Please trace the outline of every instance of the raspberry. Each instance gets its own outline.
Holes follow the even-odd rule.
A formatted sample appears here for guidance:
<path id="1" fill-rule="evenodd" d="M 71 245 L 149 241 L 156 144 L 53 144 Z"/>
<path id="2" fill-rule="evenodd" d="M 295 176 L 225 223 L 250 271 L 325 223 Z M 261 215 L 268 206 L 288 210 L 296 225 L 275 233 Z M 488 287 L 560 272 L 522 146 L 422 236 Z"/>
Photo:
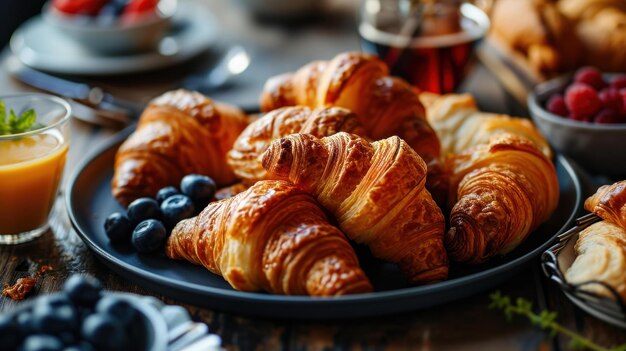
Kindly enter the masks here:
<path id="1" fill-rule="evenodd" d="M 623 119 L 621 118 L 620 117 L 618 113 L 611 109 L 607 108 L 603 108 L 599 113 L 594 116 L 593 122 L 601 124 L 607 124 L 624 123 Z"/>
<path id="2" fill-rule="evenodd" d="M 611 109 L 620 114 L 623 110 L 623 104 L 622 97 L 618 90 L 611 88 L 606 88 L 598 93 L 598 97 L 602 103 L 604 107 Z"/>
<path id="3" fill-rule="evenodd" d="M 619 89 L 626 88 L 626 75 L 622 74 L 615 76 L 611 81 L 610 85 L 612 89 L 613 88 L 619 90 Z"/>
<path id="4" fill-rule="evenodd" d="M 567 117 L 572 120 L 580 121 L 581 122 L 592 122 L 593 118 L 593 115 L 580 115 L 573 111 L 571 111 Z"/>
<path id="5" fill-rule="evenodd" d="M 547 110 L 552 113 L 560 116 L 564 117 L 568 116 L 568 110 L 565 104 L 565 100 L 561 94 L 556 94 L 551 96 L 546 105 Z M 621 95 L 620 98 L 621 101 Z"/>
<path id="6" fill-rule="evenodd" d="M 570 115 L 577 116 L 576 120 L 591 118 L 595 113 L 599 111 L 601 107 L 601 103 L 595 90 L 587 84 L 579 83 L 574 83 L 567 88 L 565 95 L 565 102 L 567 107 L 570 112 Z"/>
<path id="7" fill-rule="evenodd" d="M 582 67 L 576 71 L 574 78 L 574 82 L 587 84 L 597 90 L 599 90 L 606 86 L 606 84 L 603 79 L 600 71 L 593 67 Z"/>

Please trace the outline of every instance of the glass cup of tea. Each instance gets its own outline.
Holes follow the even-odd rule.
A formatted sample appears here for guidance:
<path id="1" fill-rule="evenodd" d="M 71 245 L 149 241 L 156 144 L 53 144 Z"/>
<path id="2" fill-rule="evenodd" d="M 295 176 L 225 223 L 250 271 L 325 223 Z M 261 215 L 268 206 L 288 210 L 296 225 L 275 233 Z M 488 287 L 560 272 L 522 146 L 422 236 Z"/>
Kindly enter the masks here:
<path id="1" fill-rule="evenodd" d="M 452 0 L 363 0 L 361 8 L 359 30 L 363 51 L 376 54 L 389 66 L 392 75 L 401 77 L 422 90 L 443 94 L 455 91 L 468 73 L 476 44 L 484 37 L 490 26 L 490 21 L 486 13 L 478 7 L 470 3 Z"/>
<path id="2" fill-rule="evenodd" d="M 60 98 L 43 94 L 21 94 L 17 95 L 0 96 L 0 244 L 17 244 L 30 241 L 42 235 L 48 228 L 48 220 L 57 196 L 58 188 L 62 178 L 69 145 L 69 121 L 71 114 L 70 104 Z"/>

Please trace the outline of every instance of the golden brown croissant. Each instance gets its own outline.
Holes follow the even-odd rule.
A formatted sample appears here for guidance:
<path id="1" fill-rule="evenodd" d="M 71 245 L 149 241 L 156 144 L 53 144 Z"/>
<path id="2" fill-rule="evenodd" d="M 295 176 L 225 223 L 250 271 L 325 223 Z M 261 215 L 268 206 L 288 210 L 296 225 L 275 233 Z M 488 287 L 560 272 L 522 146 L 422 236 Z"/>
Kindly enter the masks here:
<path id="1" fill-rule="evenodd" d="M 492 35 L 512 49 L 521 53 L 536 72 L 544 74 L 552 74 L 575 68 L 580 63 L 581 55 L 581 46 L 575 32 L 575 23 L 560 12 L 556 2 L 551 0 L 500 0 L 495 3 L 492 15 Z"/>
<path id="2" fill-rule="evenodd" d="M 144 196 L 154 196 L 159 189 L 165 186 L 178 184 L 183 176 L 190 173 L 199 173 L 212 177 L 218 185 L 225 185 L 234 182 L 235 177 L 226 162 L 226 154 L 231 148 L 237 136 L 248 124 L 248 117 L 235 107 L 213 101 L 198 93 L 182 90 L 178 90 L 166 93 L 152 101 L 142 115 L 136 130 L 122 145 L 117 152 L 115 162 L 115 173 L 112 183 L 113 195 L 123 206 L 137 198 Z"/>
<path id="3" fill-rule="evenodd" d="M 408 144 L 396 136 L 372 143 L 356 135 L 343 132 L 320 139 L 307 134 L 296 134 L 274 141 L 263 156 L 263 165 L 269 175 L 289 180 L 314 195 L 323 206 L 333 214 L 342 230 L 354 241 L 367 245 L 374 256 L 398 264 L 411 283 L 427 283 L 446 279 L 448 271 L 448 261 L 443 243 L 444 217 L 425 188 L 426 164 Z"/>
<path id="4" fill-rule="evenodd" d="M 250 291 L 261 290 L 278 294 L 325 296 L 370 292 L 373 288 L 359 266 L 356 254 L 341 231 L 329 223 L 323 211 L 313 197 L 285 181 L 260 181 L 244 192 L 232 198 L 211 203 L 196 217 L 179 222 L 167 242 L 166 253 L 169 258 L 187 260 L 195 264 L 201 264 L 213 273 L 221 275 L 237 290 Z"/>
<path id="5" fill-rule="evenodd" d="M 584 204 L 585 209 L 595 214 L 603 219 L 620 227 L 626 229 L 626 181 L 620 181 L 611 185 L 606 185 L 599 188 L 596 193 L 587 199 Z"/>
<path id="6" fill-rule="evenodd" d="M 449 161 L 452 171 L 450 188 L 455 190 L 450 218 L 450 228 L 445 237 L 446 247 L 451 258 L 456 261 L 472 263 L 480 263 L 493 256 L 510 252 L 526 238 L 528 234 L 549 218 L 557 206 L 559 195 L 559 185 L 554 165 L 534 143 L 525 138 L 508 134 L 501 134 L 493 137 L 490 143 L 477 145 L 451 157 Z"/>
<path id="7" fill-rule="evenodd" d="M 576 259 L 567 271 L 565 276 L 567 281 L 572 284 L 578 284 L 593 281 L 599 281 L 609 285 L 626 301 L 626 230 L 606 221 L 601 221 L 586 228 L 580 233 L 575 246 Z M 583 289 L 613 298 L 614 297 L 607 288 L 599 284 L 584 284 Z"/>
<path id="8" fill-rule="evenodd" d="M 439 143 L 435 134 L 424 117 L 424 109 L 414 88 L 403 80 L 389 76 L 389 70 L 383 62 L 374 56 L 361 53 L 341 53 L 330 61 L 315 61 L 303 67 L 293 74 L 284 74 L 270 79 L 266 84 L 261 99 L 261 110 L 268 111 L 284 106 L 303 105 L 313 108 L 324 106 L 337 106 L 349 109 L 357 115 L 368 136 L 373 140 L 377 140 L 396 135 L 404 139 L 427 163 L 439 157 Z"/>
<path id="9" fill-rule="evenodd" d="M 305 133 L 320 137 L 329 136 L 341 131 L 362 135 L 366 134 L 359 123 L 355 114 L 344 108 L 332 107 L 322 107 L 313 110 L 304 106 L 295 106 L 273 110 L 249 125 L 236 140 L 232 150 L 228 154 L 228 162 L 237 176 L 249 183 L 266 178 L 266 172 L 261 163 L 261 156 L 273 140 L 295 133 Z"/>
<path id="10" fill-rule="evenodd" d="M 428 121 L 438 135 L 441 145 L 443 155 L 459 153 L 470 147 L 488 143 L 493 136 L 500 134 L 509 133 L 524 137 L 534 142 L 543 152 L 546 156 L 551 157 L 552 153 L 548 143 L 532 123 L 526 119 L 491 113 L 480 112 L 472 95 L 468 94 L 457 94 L 439 95 L 428 93 L 423 93 L 419 95 L 426 108 Z"/>

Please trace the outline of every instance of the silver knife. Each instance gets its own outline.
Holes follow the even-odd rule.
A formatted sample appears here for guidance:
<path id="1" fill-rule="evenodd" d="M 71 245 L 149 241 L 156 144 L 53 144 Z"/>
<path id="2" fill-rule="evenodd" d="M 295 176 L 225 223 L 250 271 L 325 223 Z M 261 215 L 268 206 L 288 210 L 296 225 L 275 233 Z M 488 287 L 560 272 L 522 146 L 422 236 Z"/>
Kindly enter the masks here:
<path id="1" fill-rule="evenodd" d="M 31 68 L 27 67 L 14 57 L 7 60 L 7 70 L 13 77 L 26 84 L 36 88 L 74 101 L 81 104 L 85 108 L 91 108 L 102 113 L 103 117 L 112 116 L 119 122 L 125 122 L 127 124 L 137 119 L 143 110 L 143 106 L 135 102 L 118 98 L 98 87 L 91 86 L 85 83 L 73 81 L 53 76 Z"/>

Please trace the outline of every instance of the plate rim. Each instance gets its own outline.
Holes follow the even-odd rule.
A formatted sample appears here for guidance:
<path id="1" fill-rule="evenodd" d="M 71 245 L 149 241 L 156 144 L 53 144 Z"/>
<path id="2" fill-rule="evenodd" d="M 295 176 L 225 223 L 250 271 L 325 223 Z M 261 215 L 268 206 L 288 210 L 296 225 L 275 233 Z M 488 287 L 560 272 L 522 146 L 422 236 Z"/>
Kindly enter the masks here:
<path id="1" fill-rule="evenodd" d="M 400 289 L 334 297 L 320 297 L 277 295 L 255 292 L 246 292 L 199 285 L 195 283 L 185 282 L 183 294 L 189 293 L 200 294 L 236 302 L 273 303 L 278 303 L 286 306 L 305 303 L 314 306 L 328 306 L 358 303 L 386 301 L 390 299 L 405 299 L 431 293 L 444 292 L 469 283 L 494 276 L 516 268 L 522 267 L 532 259 L 538 257 L 557 239 L 558 235 L 571 226 L 580 207 L 582 196 L 582 186 L 579 178 L 570 161 L 562 154 L 556 152 L 555 161 L 560 163 L 571 177 L 574 190 L 576 194 L 575 209 L 560 228 L 543 243 L 525 254 L 509 262 L 461 277 L 429 285 L 410 287 Z M 75 184 L 88 166 L 103 154 L 118 146 L 133 132 L 135 126 L 130 126 L 114 135 L 93 151 L 79 163 L 69 178 L 65 198 L 65 203 L 70 221 L 77 234 L 90 249 L 113 270 L 119 269 L 142 281 L 147 279 L 146 285 L 156 284 L 178 290 L 180 289 L 180 283 L 173 282 L 171 278 L 166 278 L 144 270 L 118 259 L 95 243 L 82 229 L 77 218 L 72 201 L 76 191 Z M 419 308 L 407 308 L 406 311 L 414 310 Z M 174 294 L 173 290 L 170 295 Z"/>
<path id="2" fill-rule="evenodd" d="M 89 57 L 91 59 L 98 58 L 97 64 L 88 66 L 59 65 L 56 59 L 52 64 L 45 62 L 50 55 L 46 55 L 37 59 L 23 60 L 24 50 L 32 53 L 31 47 L 25 44 L 24 31 L 29 27 L 33 26 L 35 22 L 43 21 L 42 14 L 37 15 L 26 21 L 13 33 L 7 45 L 14 56 L 23 64 L 32 68 L 58 74 L 100 76 L 111 76 L 127 74 L 143 73 L 165 68 L 188 61 L 216 44 L 218 36 L 216 23 L 217 17 L 210 11 L 202 7 L 204 16 L 208 16 L 209 20 L 201 21 L 206 28 L 208 33 L 203 40 L 204 44 L 181 50 L 176 54 L 168 56 L 152 51 L 129 56 Z M 194 14 L 194 8 L 199 6 L 193 2 L 178 3 L 183 10 L 179 9 L 173 18 L 173 22 L 200 22 L 199 17 Z M 121 60 L 125 60 L 124 64 L 119 64 Z M 105 69 L 101 69 L 106 61 Z M 132 62 L 131 66 L 127 62 Z"/>

